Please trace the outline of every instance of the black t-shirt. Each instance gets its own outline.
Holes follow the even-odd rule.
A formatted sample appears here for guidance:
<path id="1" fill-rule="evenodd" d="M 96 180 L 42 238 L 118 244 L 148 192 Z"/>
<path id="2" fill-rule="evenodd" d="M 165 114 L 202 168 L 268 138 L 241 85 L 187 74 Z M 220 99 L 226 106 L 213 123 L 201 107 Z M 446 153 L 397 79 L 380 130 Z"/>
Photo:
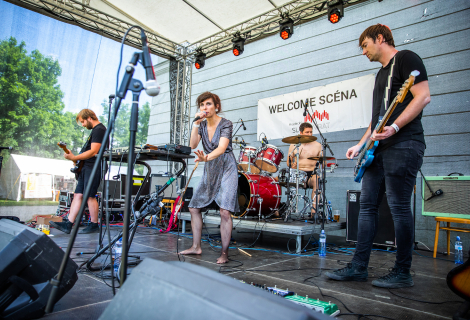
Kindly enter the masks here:
<path id="1" fill-rule="evenodd" d="M 425 67 L 420 57 L 412 51 L 406 50 L 396 52 L 395 59 L 395 64 L 393 71 L 392 83 L 390 96 L 386 108 L 390 107 L 391 103 L 404 83 L 409 77 L 411 72 L 417 69 L 421 74 L 415 78 L 414 84 L 428 80 Z M 421 121 L 422 115 L 422 111 L 418 116 L 402 128 L 400 128 L 399 132 L 388 138 L 380 141 L 376 153 L 399 142 L 410 140 L 416 140 L 425 143 L 424 137 L 424 133 Z M 372 132 L 378 123 L 379 116 L 383 116 L 387 110 L 383 105 L 385 88 L 386 88 L 391 66 L 393 62 L 393 57 L 387 66 L 381 68 L 377 74 L 373 94 L 373 105 L 371 125 Z M 403 102 L 398 104 L 395 109 L 386 125 L 389 126 L 393 123 L 413 99 L 413 96 L 409 90 Z"/>
<path id="2" fill-rule="evenodd" d="M 86 142 L 80 153 L 82 153 L 87 151 L 91 149 L 91 143 L 102 143 L 103 138 L 106 131 L 106 127 L 101 123 L 99 123 L 92 129 L 91 133 Z M 84 161 L 84 166 L 94 167 L 93 166 L 94 164 L 96 159 L 97 158 L 93 157 Z"/>

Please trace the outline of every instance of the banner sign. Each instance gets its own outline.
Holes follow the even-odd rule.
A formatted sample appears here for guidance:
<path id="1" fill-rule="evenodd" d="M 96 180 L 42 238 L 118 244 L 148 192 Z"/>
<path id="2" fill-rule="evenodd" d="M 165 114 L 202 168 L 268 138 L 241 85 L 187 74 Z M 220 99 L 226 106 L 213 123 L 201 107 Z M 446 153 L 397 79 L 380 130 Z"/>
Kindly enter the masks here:
<path id="1" fill-rule="evenodd" d="M 285 137 L 299 134 L 299 125 L 304 122 L 311 122 L 315 119 L 322 133 L 341 131 L 368 127 L 371 120 L 373 93 L 375 81 L 375 74 L 365 76 L 310 89 L 258 100 L 258 112 L 257 133 L 258 139 L 262 132 L 270 139 L 280 139 Z M 304 109 L 306 102 L 312 118 L 308 115 L 303 117 Z M 313 134 L 317 132 L 314 125 Z"/>

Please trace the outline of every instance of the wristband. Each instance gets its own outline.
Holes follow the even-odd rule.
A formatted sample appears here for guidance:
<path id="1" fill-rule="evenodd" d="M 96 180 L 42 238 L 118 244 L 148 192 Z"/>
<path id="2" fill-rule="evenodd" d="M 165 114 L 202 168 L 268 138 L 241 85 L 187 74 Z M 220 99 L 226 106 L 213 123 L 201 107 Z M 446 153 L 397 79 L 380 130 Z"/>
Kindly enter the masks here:
<path id="1" fill-rule="evenodd" d="M 393 127 L 396 132 L 396 134 L 399 130 L 399 127 L 394 123 L 391 125 L 392 129 Z"/>
<path id="2" fill-rule="evenodd" d="M 193 127 L 197 127 L 196 128 L 200 127 L 200 125 L 194 124 L 193 123 Z"/>

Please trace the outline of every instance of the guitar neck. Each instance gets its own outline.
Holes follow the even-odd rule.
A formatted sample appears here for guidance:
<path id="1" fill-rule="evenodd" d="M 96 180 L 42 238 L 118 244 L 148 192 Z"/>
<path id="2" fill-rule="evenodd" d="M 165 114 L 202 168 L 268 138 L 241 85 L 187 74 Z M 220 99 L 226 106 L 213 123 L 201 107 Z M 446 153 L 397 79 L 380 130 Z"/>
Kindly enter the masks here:
<path id="1" fill-rule="evenodd" d="M 380 122 L 378 124 L 375 130 L 379 133 L 380 133 L 384 130 L 383 129 L 390 118 L 394 110 L 399 102 L 397 99 L 397 97 L 395 97 L 387 111 Z"/>

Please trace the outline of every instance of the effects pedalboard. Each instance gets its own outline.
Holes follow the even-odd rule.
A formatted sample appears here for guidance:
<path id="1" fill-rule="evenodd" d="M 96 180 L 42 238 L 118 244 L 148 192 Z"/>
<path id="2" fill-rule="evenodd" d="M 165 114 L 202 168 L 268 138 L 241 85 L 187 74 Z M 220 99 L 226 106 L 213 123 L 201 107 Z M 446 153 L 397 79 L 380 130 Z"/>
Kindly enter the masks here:
<path id="1" fill-rule="evenodd" d="M 251 281 L 251 286 L 253 286 L 279 296 L 310 309 L 330 316 L 334 316 L 339 315 L 340 311 L 337 305 L 329 302 L 322 301 L 318 299 L 312 299 L 307 297 L 300 296 L 293 292 L 286 289 L 286 290 L 275 287 L 266 287 L 266 285 L 255 284 Z M 242 284 L 247 282 L 241 280 Z"/>

